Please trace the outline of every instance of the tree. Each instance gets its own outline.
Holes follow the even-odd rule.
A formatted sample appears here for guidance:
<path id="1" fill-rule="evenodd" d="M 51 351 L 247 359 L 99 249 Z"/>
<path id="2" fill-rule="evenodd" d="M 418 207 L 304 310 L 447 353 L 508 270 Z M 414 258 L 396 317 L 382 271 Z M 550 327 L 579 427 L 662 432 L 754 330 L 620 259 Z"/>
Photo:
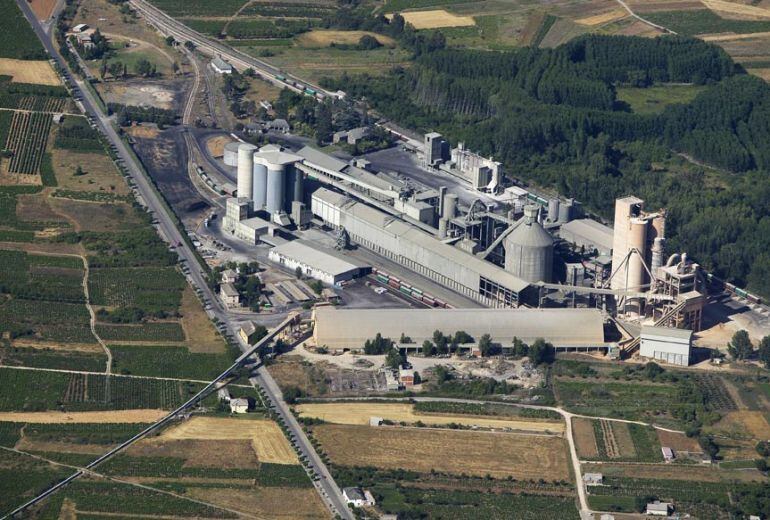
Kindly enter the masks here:
<path id="1" fill-rule="evenodd" d="M 176 42 L 173 36 L 167 36 L 165 39 L 165 43 L 169 46 L 173 46 L 175 43 Z"/>
<path id="2" fill-rule="evenodd" d="M 405 362 L 404 356 L 400 353 L 398 349 L 392 348 L 386 353 L 385 365 L 389 368 L 393 370 L 398 370 Z"/>
<path id="3" fill-rule="evenodd" d="M 364 353 L 368 355 L 381 355 L 386 353 L 393 348 L 393 341 L 389 338 L 385 338 L 378 332 L 373 340 L 366 340 L 364 347 Z"/>
<path id="4" fill-rule="evenodd" d="M 764 364 L 765 368 L 770 369 L 770 335 L 762 338 L 759 345 L 758 350 L 758 357 L 760 361 Z"/>
<path id="5" fill-rule="evenodd" d="M 529 346 L 520 339 L 518 337 L 514 337 L 512 342 L 513 346 L 512 350 L 514 357 L 519 358 L 525 357 L 529 355 Z"/>
<path id="6" fill-rule="evenodd" d="M 429 357 L 433 356 L 436 352 L 436 348 L 434 344 L 429 340 L 425 340 L 422 345 L 421 349 L 422 353 L 425 357 Z"/>
<path id="7" fill-rule="evenodd" d="M 768 465 L 765 459 L 756 459 L 755 462 L 755 466 L 757 470 L 765 474 L 768 470 Z"/>
<path id="8" fill-rule="evenodd" d="M 648 379 L 653 380 L 658 376 L 664 372 L 664 369 L 657 364 L 653 362 L 648 362 L 645 366 L 644 371 L 645 375 Z"/>
<path id="9" fill-rule="evenodd" d="M 756 446 L 756 450 L 759 455 L 763 457 L 767 457 L 770 456 L 770 442 L 766 441 L 760 441 Z"/>
<path id="10" fill-rule="evenodd" d="M 315 117 L 316 123 L 315 127 L 316 139 L 317 144 L 321 145 L 331 140 L 333 130 L 332 111 L 329 102 L 325 102 L 318 104 L 318 105 L 315 111 Z"/>
<path id="11" fill-rule="evenodd" d="M 746 330 L 740 330 L 735 332 L 727 348 L 729 353 L 733 359 L 740 360 L 744 360 L 748 358 L 753 351 L 753 346 Z"/>
<path id="12" fill-rule="evenodd" d="M 716 459 L 719 453 L 720 449 L 718 445 L 714 441 L 712 436 L 701 436 L 698 440 L 701 447 L 708 456 L 712 459 Z"/>
<path id="13" fill-rule="evenodd" d="M 409 344 L 413 343 L 411 337 L 405 335 L 402 331 L 399 341 L 400 344 Z"/>
<path id="14" fill-rule="evenodd" d="M 175 60 L 174 63 L 172 65 L 172 69 L 174 74 L 177 74 L 179 71 L 179 66 L 177 62 Z"/>
<path id="15" fill-rule="evenodd" d="M 80 165 L 78 165 L 74 174 L 72 175 L 77 176 L 82 176 L 86 174 L 85 172 Z"/>
<path id="16" fill-rule="evenodd" d="M 301 279 L 303 276 L 303 272 L 301 267 L 299 266 L 298 265 L 295 269 L 295 275 L 297 279 Z"/>
<path id="17" fill-rule="evenodd" d="M 372 50 L 381 47 L 382 45 L 376 37 L 366 34 L 360 38 L 357 46 L 359 50 Z"/>
<path id="18" fill-rule="evenodd" d="M 538 338 L 529 348 L 529 355 L 530 361 L 536 365 L 539 365 L 544 363 L 549 364 L 553 362 L 555 358 L 555 350 L 552 344 L 545 342 L 543 338 Z"/>
<path id="19" fill-rule="evenodd" d="M 119 77 L 120 77 L 124 69 L 124 65 L 120 62 L 116 61 L 108 65 L 107 69 L 110 75 L 117 79 Z"/>
<path id="20" fill-rule="evenodd" d="M 474 338 L 466 332 L 461 330 L 462 331 L 456 331 L 453 340 L 457 344 L 466 344 L 474 342 Z"/>
<path id="21" fill-rule="evenodd" d="M 144 77 L 148 77 L 152 75 L 153 71 L 153 65 L 146 59 L 141 59 L 135 64 L 134 69 L 135 73 Z"/>
<path id="22" fill-rule="evenodd" d="M 479 341 L 479 349 L 482 357 L 486 357 L 491 356 L 496 354 L 498 349 L 497 349 L 495 344 L 493 343 L 489 334 L 484 334 Z"/>

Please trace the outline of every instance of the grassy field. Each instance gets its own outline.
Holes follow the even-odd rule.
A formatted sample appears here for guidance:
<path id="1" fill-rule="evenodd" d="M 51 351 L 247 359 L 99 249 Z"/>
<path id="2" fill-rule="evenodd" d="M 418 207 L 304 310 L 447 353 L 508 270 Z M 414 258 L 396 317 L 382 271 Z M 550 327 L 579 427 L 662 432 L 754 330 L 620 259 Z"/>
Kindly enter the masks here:
<path id="1" fill-rule="evenodd" d="M 663 85 L 646 88 L 617 87 L 617 100 L 627 103 L 632 111 L 639 114 L 657 114 L 662 112 L 669 106 L 675 104 L 685 104 L 689 102 L 705 89 L 705 87 L 692 85 Z"/>
<path id="2" fill-rule="evenodd" d="M 680 34 L 689 35 L 730 32 L 741 34 L 770 31 L 770 20 L 737 20 L 725 18 L 708 9 L 693 11 L 671 11 L 648 13 L 644 15 L 646 19 L 672 30 Z"/>
<path id="3" fill-rule="evenodd" d="M 130 346 L 110 345 L 110 349 L 113 355 L 113 371 L 117 373 L 159 377 L 173 377 L 206 380 L 210 380 L 220 374 L 231 365 L 232 361 L 229 355 L 225 354 L 192 353 L 185 347 L 151 346 Z"/>

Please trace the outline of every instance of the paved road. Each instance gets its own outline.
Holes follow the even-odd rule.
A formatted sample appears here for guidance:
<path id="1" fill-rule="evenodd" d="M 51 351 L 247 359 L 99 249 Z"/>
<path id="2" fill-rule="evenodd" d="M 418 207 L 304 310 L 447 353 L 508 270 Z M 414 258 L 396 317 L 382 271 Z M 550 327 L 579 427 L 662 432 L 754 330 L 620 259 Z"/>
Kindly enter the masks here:
<path id="1" fill-rule="evenodd" d="M 204 299 L 211 304 L 210 314 L 226 324 L 229 333 L 239 341 L 239 345 L 244 351 L 250 347 L 242 343 L 237 333 L 235 322 L 208 286 L 202 265 L 175 225 L 175 218 L 156 192 L 132 154 L 113 128 L 107 115 L 102 112 L 97 102 L 82 80 L 73 76 L 68 70 L 66 64 L 45 28 L 36 18 L 25 0 L 17 0 L 17 4 L 27 18 L 36 34 L 50 55 L 59 65 L 75 89 L 75 94 L 80 97 L 85 111 L 108 139 L 131 177 L 139 194 L 147 206 L 154 214 L 157 223 L 156 227 L 161 236 L 168 242 L 177 245 L 176 250 L 181 262 L 185 263 L 189 268 L 188 281 L 203 292 Z M 332 512 L 346 519 L 353 519 L 352 514 L 347 507 L 340 491 L 333 480 L 328 470 L 320 459 L 292 416 L 286 404 L 280 397 L 280 392 L 276 384 L 266 369 L 260 368 L 254 382 L 260 385 L 277 407 L 277 412 L 284 417 L 301 451 L 307 455 L 313 468 L 322 478 L 317 485 L 324 501 Z"/>

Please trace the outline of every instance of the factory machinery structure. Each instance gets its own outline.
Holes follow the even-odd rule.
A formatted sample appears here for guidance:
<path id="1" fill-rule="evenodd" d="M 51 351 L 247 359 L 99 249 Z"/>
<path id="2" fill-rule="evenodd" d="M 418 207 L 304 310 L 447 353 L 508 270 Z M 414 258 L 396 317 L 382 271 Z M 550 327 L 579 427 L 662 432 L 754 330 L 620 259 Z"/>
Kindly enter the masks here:
<path id="1" fill-rule="evenodd" d="M 303 229 L 314 223 L 334 230 L 342 247 L 352 242 L 489 308 L 543 307 L 579 307 L 600 309 L 608 318 L 617 321 L 620 331 L 635 331 L 641 325 L 699 330 L 706 299 L 706 280 L 698 265 L 682 254 L 665 255 L 665 211 L 646 213 L 643 200 L 629 196 L 616 200 L 615 229 L 581 216 L 581 206 L 576 200 L 547 199 L 514 185 L 503 192 L 509 196 L 502 212 L 478 199 L 461 208 L 459 196 L 444 189 L 418 189 L 391 173 L 370 171 L 366 160 L 344 161 L 307 146 L 294 153 L 275 145 L 259 147 L 245 143 L 229 143 L 224 149 L 224 163 L 237 169 L 237 196 L 228 199 L 223 229 L 238 238 L 255 244 L 266 236 L 274 236 L 293 226 Z M 566 269 L 556 269 L 557 251 L 568 243 L 581 250 L 581 261 L 566 262 Z M 454 155 L 458 163 L 501 173 L 472 158 L 461 145 Z M 629 353 L 639 346 L 639 333 L 628 333 L 621 345 Z M 452 156 L 446 145 L 437 140 L 436 153 Z"/>

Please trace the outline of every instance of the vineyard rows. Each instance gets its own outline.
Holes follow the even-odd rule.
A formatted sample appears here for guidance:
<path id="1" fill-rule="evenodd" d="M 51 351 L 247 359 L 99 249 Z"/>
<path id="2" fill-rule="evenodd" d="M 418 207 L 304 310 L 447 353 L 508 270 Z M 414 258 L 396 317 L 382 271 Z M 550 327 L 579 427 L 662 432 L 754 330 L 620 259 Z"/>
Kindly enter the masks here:
<path id="1" fill-rule="evenodd" d="M 723 411 L 734 411 L 738 409 L 737 405 L 732 397 L 728 392 L 723 381 L 719 376 L 711 374 L 697 375 L 697 383 L 704 395 L 704 399 L 709 405 L 711 409 Z"/>
<path id="2" fill-rule="evenodd" d="M 93 303 L 99 305 L 120 306 L 125 307 L 134 306 L 164 308 L 170 311 L 177 310 L 185 284 L 184 279 L 174 267 L 168 267 L 160 268 L 149 267 L 145 268 L 102 268 L 92 269 L 89 279 L 89 289 Z"/>
<path id="3" fill-rule="evenodd" d="M 66 112 L 68 102 L 67 98 L 61 97 L 26 95 L 16 93 L 0 92 L 0 107 L 14 109 L 53 113 Z"/>
<path id="4" fill-rule="evenodd" d="M 9 167 L 9 173 L 35 174 L 38 172 L 47 141 L 51 123 L 51 115 L 42 113 L 15 112 L 11 125 L 5 148 L 13 152 Z"/>
<path id="5" fill-rule="evenodd" d="M 181 342 L 185 341 L 185 335 L 181 325 L 177 322 L 150 322 L 136 325 L 108 325 L 100 323 L 97 325 L 98 329 L 98 333 L 102 339 L 109 341 L 149 341 L 172 342 Z"/>

